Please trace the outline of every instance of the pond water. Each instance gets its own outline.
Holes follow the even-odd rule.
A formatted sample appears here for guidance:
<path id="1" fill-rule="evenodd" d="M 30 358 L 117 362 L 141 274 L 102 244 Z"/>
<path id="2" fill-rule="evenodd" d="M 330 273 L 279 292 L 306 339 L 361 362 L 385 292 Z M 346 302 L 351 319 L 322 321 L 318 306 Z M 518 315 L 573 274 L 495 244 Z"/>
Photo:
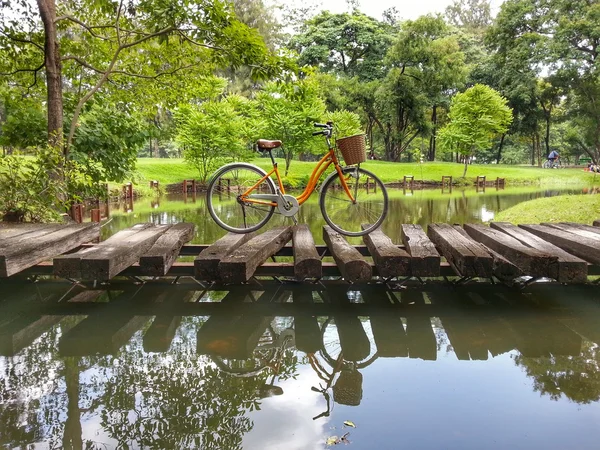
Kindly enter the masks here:
<path id="1" fill-rule="evenodd" d="M 401 242 L 399 223 L 417 223 L 423 225 L 435 222 L 453 223 L 482 222 L 493 220 L 495 214 L 519 203 L 536 198 L 570 194 L 589 194 L 597 191 L 587 188 L 552 188 L 526 187 L 499 189 L 489 187 L 484 190 L 472 188 L 460 189 L 455 188 L 451 191 L 436 189 L 406 190 L 390 187 L 388 191 L 390 201 L 388 215 L 382 226 L 383 230 L 396 242 Z M 196 235 L 192 242 L 201 244 L 210 243 L 227 233 L 216 225 L 208 213 L 204 192 L 193 195 L 172 195 L 155 198 L 144 198 L 131 202 L 109 205 L 112 221 L 103 227 L 103 238 L 107 237 L 122 229 L 140 222 L 151 222 L 165 224 L 184 221 L 196 224 Z M 309 200 L 301 206 L 298 216 L 298 222 L 309 224 L 317 243 L 322 243 L 322 227 L 325 223 L 319 208 L 317 194 L 313 194 Z M 292 224 L 292 220 L 275 214 L 265 228 L 286 224 Z"/>
<path id="2" fill-rule="evenodd" d="M 530 286 L 527 291 L 477 285 L 459 287 L 431 284 L 394 291 L 376 287 L 357 291 L 336 287 L 311 291 L 288 285 L 255 287 L 252 291 L 201 292 L 192 281 L 175 285 L 112 285 L 110 290 L 85 290 L 60 282 L 0 285 L 0 448 L 12 448 L 303 449 L 329 449 L 327 442 L 354 449 L 533 449 L 598 449 L 600 414 L 600 295 L 595 287 Z"/>

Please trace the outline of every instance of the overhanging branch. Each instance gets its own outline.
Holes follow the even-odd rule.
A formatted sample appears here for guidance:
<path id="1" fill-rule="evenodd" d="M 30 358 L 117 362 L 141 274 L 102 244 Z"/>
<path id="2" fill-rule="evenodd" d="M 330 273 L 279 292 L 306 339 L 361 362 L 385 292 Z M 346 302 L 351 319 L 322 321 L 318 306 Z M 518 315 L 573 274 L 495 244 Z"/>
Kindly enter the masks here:
<path id="1" fill-rule="evenodd" d="M 11 35 L 0 29 L 0 33 L 12 40 L 18 42 L 26 43 L 34 46 L 39 49 L 43 54 L 44 50 L 43 46 L 31 40 L 14 36 Z"/>

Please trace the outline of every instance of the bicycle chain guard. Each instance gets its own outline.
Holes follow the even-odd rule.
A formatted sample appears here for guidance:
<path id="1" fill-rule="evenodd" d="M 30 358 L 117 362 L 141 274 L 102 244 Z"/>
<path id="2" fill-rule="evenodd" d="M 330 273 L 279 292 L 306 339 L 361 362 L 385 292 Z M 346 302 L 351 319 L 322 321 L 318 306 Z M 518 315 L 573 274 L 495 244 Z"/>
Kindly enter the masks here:
<path id="1" fill-rule="evenodd" d="M 290 217 L 295 215 L 299 209 L 299 204 L 296 198 L 291 195 L 280 195 L 277 199 L 277 206 L 280 214 L 286 217 Z"/>

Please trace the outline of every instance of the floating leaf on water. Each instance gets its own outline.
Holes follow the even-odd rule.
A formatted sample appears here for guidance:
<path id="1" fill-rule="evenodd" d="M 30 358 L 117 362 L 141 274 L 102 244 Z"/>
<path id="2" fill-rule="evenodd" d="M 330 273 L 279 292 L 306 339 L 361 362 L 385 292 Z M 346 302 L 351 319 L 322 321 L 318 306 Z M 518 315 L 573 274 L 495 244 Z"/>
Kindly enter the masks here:
<path id="1" fill-rule="evenodd" d="M 344 425 L 348 427 L 356 428 L 356 425 L 351 421 L 344 421 Z"/>
<path id="2" fill-rule="evenodd" d="M 335 445 L 339 443 L 339 439 L 338 436 L 330 436 L 328 439 L 327 437 L 326 444 L 329 446 Z"/>

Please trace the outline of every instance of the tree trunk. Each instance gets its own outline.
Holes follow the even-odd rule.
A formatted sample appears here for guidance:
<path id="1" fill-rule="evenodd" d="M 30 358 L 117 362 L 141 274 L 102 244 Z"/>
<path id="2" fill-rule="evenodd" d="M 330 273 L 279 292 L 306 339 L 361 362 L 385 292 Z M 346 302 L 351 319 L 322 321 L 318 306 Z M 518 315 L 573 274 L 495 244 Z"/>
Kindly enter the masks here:
<path id="1" fill-rule="evenodd" d="M 463 178 L 467 177 L 466 176 L 468 165 L 469 158 L 465 155 L 464 156 L 464 167 Z"/>
<path id="2" fill-rule="evenodd" d="M 546 156 L 550 154 L 550 144 L 549 142 L 550 136 L 551 116 L 549 111 L 546 115 L 546 123 L 545 138 Z"/>
<path id="3" fill-rule="evenodd" d="M 535 135 L 532 135 L 532 139 L 531 154 L 531 165 L 534 166 L 535 164 Z"/>
<path id="4" fill-rule="evenodd" d="M 431 121 L 432 123 L 432 134 L 430 138 L 429 146 L 428 161 L 434 161 L 436 152 L 436 144 L 437 122 L 437 105 L 433 106 Z"/>
<path id="5" fill-rule="evenodd" d="M 540 136 L 538 132 L 536 132 L 535 136 L 537 156 L 538 163 L 538 167 L 540 167 L 542 166 L 541 157 L 541 151 Z"/>
<path id="6" fill-rule="evenodd" d="M 48 137 L 49 145 L 62 145 L 63 137 L 63 104 L 62 81 L 62 66 L 56 24 L 56 9 L 55 0 L 37 0 L 41 18 L 43 23 L 45 35 L 45 41 L 44 45 L 47 92 Z"/>
<path id="7" fill-rule="evenodd" d="M 499 144 L 498 152 L 496 162 L 498 164 L 500 164 L 502 149 L 503 151 L 503 146 L 506 134 L 502 134 L 501 140 Z"/>

